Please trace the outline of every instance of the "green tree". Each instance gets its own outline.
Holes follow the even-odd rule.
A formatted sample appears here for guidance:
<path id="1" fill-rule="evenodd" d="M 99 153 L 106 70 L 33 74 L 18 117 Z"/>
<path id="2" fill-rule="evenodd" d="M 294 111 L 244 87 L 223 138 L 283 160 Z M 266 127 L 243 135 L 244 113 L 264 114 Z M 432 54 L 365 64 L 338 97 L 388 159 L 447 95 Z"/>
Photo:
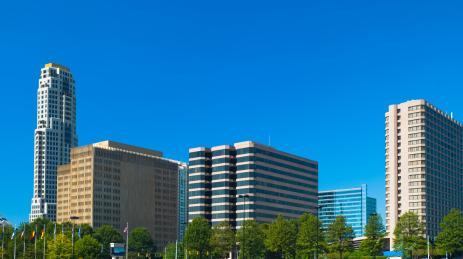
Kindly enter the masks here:
<path id="1" fill-rule="evenodd" d="M 344 216 L 341 215 L 336 217 L 336 218 L 329 226 L 326 235 L 327 236 L 328 248 L 332 253 L 338 253 L 340 259 L 342 259 L 344 254 L 353 250 L 352 244 L 354 233 L 352 227 L 347 225 L 346 221 Z"/>
<path id="2" fill-rule="evenodd" d="M 151 254 L 154 252 L 155 248 L 154 246 L 154 242 L 149 231 L 145 228 L 139 227 L 140 228 L 135 228 L 130 232 L 129 241 L 129 250 L 133 252 L 145 255 L 147 254 Z"/>
<path id="3" fill-rule="evenodd" d="M 450 254 L 450 257 L 456 253 L 463 250 L 463 216 L 461 211 L 457 209 L 452 209 L 443 219 L 440 224 L 441 232 L 438 234 L 436 242 L 438 247 L 446 251 Z"/>
<path id="4" fill-rule="evenodd" d="M 265 253 L 264 237 L 265 235 L 261 225 L 258 224 L 254 221 L 249 220 L 244 222 L 244 225 L 237 231 L 236 235 L 236 239 L 240 247 L 239 258 L 246 258 L 251 259 L 257 258 L 255 259 L 263 258 Z"/>
<path id="5" fill-rule="evenodd" d="M 210 247 L 211 229 L 207 220 L 201 217 L 197 217 L 189 224 L 186 230 L 184 238 L 184 244 L 186 247 L 189 258 L 207 258 L 210 251 Z"/>
<path id="6" fill-rule="evenodd" d="M 360 250 L 366 255 L 373 256 L 380 256 L 383 249 L 384 243 L 384 238 L 386 234 L 385 228 L 382 222 L 381 218 L 378 214 L 374 214 L 369 217 L 364 231 L 365 231 L 364 236 L 365 234 L 366 239 L 361 242 Z"/>
<path id="7" fill-rule="evenodd" d="M 394 244 L 394 249 L 404 251 L 407 256 L 413 257 L 414 251 L 419 249 L 423 249 L 426 245 L 426 241 L 424 237 L 424 225 L 420 221 L 418 215 L 412 212 L 408 212 L 400 216 L 395 228 L 394 235 L 395 235 Z"/>
<path id="8" fill-rule="evenodd" d="M 177 258 L 185 258 L 183 250 L 184 248 L 182 243 L 178 243 L 176 248 L 176 244 L 174 243 L 169 243 L 166 248 L 166 252 L 164 255 L 163 259 L 176 259 L 176 252 L 177 254 Z"/>
<path id="9" fill-rule="evenodd" d="M 304 213 L 299 219 L 299 230 L 296 243 L 298 250 L 297 255 L 304 258 L 308 258 L 313 254 L 317 254 L 325 249 L 325 245 L 323 234 L 322 225 L 318 218 L 312 214 Z"/>
<path id="10" fill-rule="evenodd" d="M 56 240 L 50 240 L 48 243 L 47 249 L 48 251 L 48 255 L 50 259 L 67 259 L 71 258 L 72 250 L 72 246 L 71 242 L 66 236 L 62 234 L 58 234 L 56 237 Z"/>
<path id="11" fill-rule="evenodd" d="M 115 229 L 112 226 L 108 225 L 103 225 L 95 230 L 93 234 L 93 237 L 103 246 L 102 253 L 102 257 L 107 258 L 110 256 L 109 253 L 109 249 L 110 243 L 121 243 L 125 242 L 121 234 Z"/>
<path id="12" fill-rule="evenodd" d="M 215 258 L 227 258 L 229 253 L 232 249 L 235 243 L 235 233 L 231 228 L 229 222 L 221 222 L 221 223 L 213 227 L 212 230 L 210 242 L 212 256 Z"/>
<path id="13" fill-rule="evenodd" d="M 297 226 L 294 221 L 286 220 L 283 216 L 279 215 L 268 227 L 266 238 L 264 242 L 267 249 L 272 252 L 279 254 L 282 258 L 294 258 L 296 253 L 295 247 L 297 236 Z"/>
<path id="14" fill-rule="evenodd" d="M 100 256 L 101 246 L 99 242 L 96 239 L 89 235 L 86 235 L 82 237 L 82 238 L 75 242 L 75 253 L 78 257 L 79 258 L 91 259 L 95 259 L 99 257 Z"/>

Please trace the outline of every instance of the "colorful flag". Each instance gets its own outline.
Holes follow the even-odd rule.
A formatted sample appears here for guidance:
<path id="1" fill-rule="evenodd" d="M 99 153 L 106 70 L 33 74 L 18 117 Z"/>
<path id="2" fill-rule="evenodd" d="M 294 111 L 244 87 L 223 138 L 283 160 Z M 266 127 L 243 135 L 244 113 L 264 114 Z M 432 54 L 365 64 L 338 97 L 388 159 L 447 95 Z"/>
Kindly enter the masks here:
<path id="1" fill-rule="evenodd" d="M 16 233 L 16 229 L 13 229 L 13 234 L 12 232 L 11 240 L 14 240 Z"/>
<path id="2" fill-rule="evenodd" d="M 43 239 L 45 235 L 45 229 L 43 228 L 41 232 L 41 239 Z"/>
<path id="3" fill-rule="evenodd" d="M 35 236 L 36 233 L 34 229 L 31 234 L 30 240 L 32 240 L 36 237 Z"/>
<path id="4" fill-rule="evenodd" d="M 128 223 L 127 225 L 124 229 L 123 232 L 126 233 L 128 232 Z"/>
<path id="5" fill-rule="evenodd" d="M 78 237 L 81 238 L 81 227 L 79 227 L 78 232 Z"/>
<path id="6" fill-rule="evenodd" d="M 21 236 L 19 237 L 24 238 L 26 228 L 24 224 L 23 232 L 22 230 L 21 235 Z"/>

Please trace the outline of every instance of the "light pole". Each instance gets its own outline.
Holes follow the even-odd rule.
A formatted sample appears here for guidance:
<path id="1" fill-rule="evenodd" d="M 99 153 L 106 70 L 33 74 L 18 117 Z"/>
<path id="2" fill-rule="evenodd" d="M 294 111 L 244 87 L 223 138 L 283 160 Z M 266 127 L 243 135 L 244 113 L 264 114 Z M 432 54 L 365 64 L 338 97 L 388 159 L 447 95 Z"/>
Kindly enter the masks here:
<path id="1" fill-rule="evenodd" d="M 317 208 L 317 230 L 316 245 L 314 253 L 314 259 L 317 259 L 318 257 L 318 251 L 320 235 L 320 213 L 318 213 L 319 210 L 323 210 L 321 209 L 325 206 L 323 205 L 318 205 Z"/>
<path id="2" fill-rule="evenodd" d="M 74 220 L 78 220 L 80 218 L 77 216 L 71 216 L 70 219 L 72 223 L 72 257 L 70 258 L 74 259 L 74 235 L 75 227 Z"/>
<path id="3" fill-rule="evenodd" d="M 243 259 L 245 259 L 244 247 L 245 239 L 245 225 L 247 217 L 246 216 L 246 211 L 247 213 L 246 206 L 246 200 L 249 199 L 250 195 L 248 194 L 242 194 L 237 196 L 239 198 L 243 198 L 244 202 L 244 218 L 242 226 L 243 228 L 243 244 L 240 244 L 240 253 L 243 254 Z"/>

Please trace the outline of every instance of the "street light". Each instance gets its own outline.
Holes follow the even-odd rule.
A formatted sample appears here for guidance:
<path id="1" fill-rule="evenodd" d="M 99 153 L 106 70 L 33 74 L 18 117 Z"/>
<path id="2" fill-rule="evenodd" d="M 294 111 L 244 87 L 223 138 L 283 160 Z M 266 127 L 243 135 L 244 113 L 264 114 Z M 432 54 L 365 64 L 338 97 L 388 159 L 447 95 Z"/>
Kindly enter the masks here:
<path id="1" fill-rule="evenodd" d="M 317 230 L 316 245 L 314 253 L 314 259 L 317 259 L 318 257 L 318 250 L 320 235 L 320 221 L 319 217 L 320 213 L 318 213 L 319 210 L 323 210 L 321 209 L 325 206 L 319 204 L 317 207 Z"/>
<path id="2" fill-rule="evenodd" d="M 246 211 L 247 213 L 246 206 L 246 202 L 247 198 L 249 200 L 250 195 L 248 194 L 242 194 L 237 196 L 239 198 L 243 198 L 244 202 L 244 218 L 242 228 L 243 226 L 243 245 L 240 245 L 240 251 L 243 255 L 243 258 L 245 259 L 245 253 L 243 251 L 245 239 L 245 225 L 247 217 L 246 216 Z"/>
<path id="3" fill-rule="evenodd" d="M 71 216 L 70 219 L 72 223 L 72 256 L 71 258 L 73 259 L 74 257 L 74 230 L 75 232 L 74 224 L 74 220 L 78 220 L 80 218 L 77 216 Z"/>

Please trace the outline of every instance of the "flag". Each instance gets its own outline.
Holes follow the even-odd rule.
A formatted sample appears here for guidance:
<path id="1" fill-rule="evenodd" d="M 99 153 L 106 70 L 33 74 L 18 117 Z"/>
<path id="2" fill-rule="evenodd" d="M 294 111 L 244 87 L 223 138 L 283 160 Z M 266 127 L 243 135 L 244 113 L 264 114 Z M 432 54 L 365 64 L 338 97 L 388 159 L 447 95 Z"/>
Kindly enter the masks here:
<path id="1" fill-rule="evenodd" d="M 124 229 L 123 232 L 126 233 L 128 232 L 128 222 L 127 225 Z"/>
<path id="2" fill-rule="evenodd" d="M 45 235 L 45 229 L 43 228 L 41 232 L 41 239 L 43 239 Z"/>
<path id="3" fill-rule="evenodd" d="M 56 239 L 56 234 L 57 226 L 55 222 L 54 226 L 54 230 L 53 235 L 54 235 L 54 239 Z"/>
<path id="4" fill-rule="evenodd" d="M 11 240 L 14 240 L 16 233 L 16 229 L 13 229 L 13 234 L 12 232 Z"/>
<path id="5" fill-rule="evenodd" d="M 81 227 L 79 227 L 78 232 L 78 237 L 81 238 Z"/>
<path id="6" fill-rule="evenodd" d="M 22 230 L 21 235 L 21 236 L 19 237 L 24 238 L 26 228 L 24 224 L 23 232 Z"/>
<path id="7" fill-rule="evenodd" d="M 36 233 L 34 229 L 31 234 L 30 240 L 32 240 L 36 237 L 35 236 Z"/>

